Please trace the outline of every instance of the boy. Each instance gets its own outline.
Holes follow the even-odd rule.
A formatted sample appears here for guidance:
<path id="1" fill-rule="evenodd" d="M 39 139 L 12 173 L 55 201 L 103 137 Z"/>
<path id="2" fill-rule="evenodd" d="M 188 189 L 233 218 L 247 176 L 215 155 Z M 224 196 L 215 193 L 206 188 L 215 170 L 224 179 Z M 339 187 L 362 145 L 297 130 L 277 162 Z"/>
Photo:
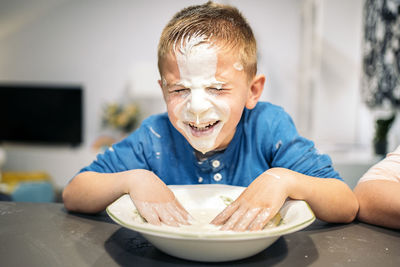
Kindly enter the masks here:
<path id="1" fill-rule="evenodd" d="M 141 127 L 120 143 L 116 144 L 79 173 L 63 191 L 64 204 L 68 210 L 83 212 L 99 212 L 124 193 L 129 193 L 138 210 L 149 223 L 158 224 L 163 223 L 174 226 L 188 223 L 189 216 L 165 184 L 221 183 L 248 187 L 243 194 L 211 222 L 217 225 L 222 225 L 221 229 L 238 231 L 262 229 L 279 210 L 287 198 L 306 200 L 318 218 L 331 222 L 349 222 L 353 220 L 358 209 L 358 203 L 353 193 L 333 169 L 328 156 L 318 154 L 311 141 L 299 136 L 289 116 L 280 108 L 269 103 L 257 103 L 263 89 L 265 79 L 264 75 L 257 75 L 256 43 L 251 28 L 236 8 L 209 2 L 202 5 L 188 7 L 177 13 L 163 30 L 158 49 L 158 65 L 161 77 L 160 84 L 167 107 L 167 113 L 150 117 L 142 123 Z"/>
<path id="2" fill-rule="evenodd" d="M 400 145 L 396 150 L 386 156 L 386 158 L 374 165 L 362 176 L 354 190 L 354 192 L 359 201 L 360 207 L 358 215 L 359 220 L 369 223 L 397 229 L 400 229 Z"/>

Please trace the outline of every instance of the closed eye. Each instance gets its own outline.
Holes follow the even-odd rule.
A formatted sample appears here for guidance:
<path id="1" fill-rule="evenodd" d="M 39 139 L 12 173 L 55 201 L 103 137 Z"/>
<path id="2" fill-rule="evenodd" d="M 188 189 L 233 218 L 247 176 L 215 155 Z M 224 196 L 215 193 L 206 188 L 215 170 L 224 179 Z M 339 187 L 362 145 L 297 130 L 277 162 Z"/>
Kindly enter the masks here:
<path id="1" fill-rule="evenodd" d="M 207 90 L 214 93 L 223 93 L 221 92 L 228 90 L 225 88 L 209 87 L 208 86 Z"/>
<path id="2" fill-rule="evenodd" d="M 180 89 L 175 89 L 170 92 L 173 93 L 178 93 L 176 94 L 186 93 L 190 91 L 190 89 L 188 88 L 178 88 Z"/>

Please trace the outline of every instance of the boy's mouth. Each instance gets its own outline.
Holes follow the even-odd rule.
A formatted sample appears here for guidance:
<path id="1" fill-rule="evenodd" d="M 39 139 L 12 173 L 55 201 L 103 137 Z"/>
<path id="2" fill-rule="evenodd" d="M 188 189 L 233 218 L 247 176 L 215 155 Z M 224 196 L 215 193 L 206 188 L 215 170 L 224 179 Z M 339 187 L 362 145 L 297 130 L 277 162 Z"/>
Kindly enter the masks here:
<path id="1" fill-rule="evenodd" d="M 195 123 L 189 122 L 186 124 L 190 127 L 192 135 L 196 137 L 199 137 L 207 135 L 211 133 L 217 124 L 218 125 L 220 122 L 220 120 L 217 120 L 217 121 L 200 124 L 196 125 Z"/>

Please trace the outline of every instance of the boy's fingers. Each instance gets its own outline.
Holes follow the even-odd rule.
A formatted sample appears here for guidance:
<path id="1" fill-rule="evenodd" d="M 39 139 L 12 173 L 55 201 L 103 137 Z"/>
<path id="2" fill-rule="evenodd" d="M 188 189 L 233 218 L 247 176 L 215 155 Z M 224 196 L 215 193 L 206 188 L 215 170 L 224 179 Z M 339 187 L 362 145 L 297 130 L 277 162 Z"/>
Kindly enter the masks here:
<path id="1" fill-rule="evenodd" d="M 261 208 L 251 208 L 253 209 L 249 209 L 242 217 L 241 220 L 237 222 L 233 229 L 235 231 L 243 231 L 247 230 L 247 229 L 250 224 L 260 212 L 263 209 Z"/>
<path id="2" fill-rule="evenodd" d="M 152 204 L 154 205 L 154 209 L 160 218 L 161 222 L 167 225 L 171 226 L 178 227 L 179 225 L 175 219 L 170 213 L 166 207 L 166 205 L 160 204 L 156 203 L 158 204 Z"/>
<path id="3" fill-rule="evenodd" d="M 148 223 L 156 225 L 161 225 L 161 223 L 171 226 L 179 226 L 179 224 L 183 224 L 188 225 L 188 218 L 191 217 L 184 208 L 180 205 L 178 201 L 171 202 L 165 203 L 151 203 L 144 201 L 137 200 L 133 200 L 136 207 L 140 214 Z"/>
<path id="4" fill-rule="evenodd" d="M 264 208 L 257 216 L 252 222 L 249 227 L 249 230 L 254 231 L 258 230 L 262 230 L 266 224 L 267 224 L 271 217 L 271 209 L 269 208 Z"/>
<path id="5" fill-rule="evenodd" d="M 177 199 L 176 198 L 174 202 L 177 207 L 177 209 L 183 217 L 184 218 L 186 222 L 191 219 L 193 219 L 191 215 L 187 212 Z"/>
<path id="6" fill-rule="evenodd" d="M 140 214 L 148 223 L 156 225 L 161 225 L 160 219 L 159 218 L 156 212 L 153 210 L 152 205 L 146 202 L 140 201 L 135 201 L 135 205 Z"/>
<path id="7" fill-rule="evenodd" d="M 175 204 L 175 203 L 170 202 L 165 205 L 167 209 L 171 216 L 173 216 L 177 222 L 181 224 L 185 224 L 187 225 L 188 223 L 183 217 L 179 211 L 178 209 L 179 209 Z"/>
<path id="8" fill-rule="evenodd" d="M 247 207 L 242 206 L 237 210 L 236 210 L 228 220 L 221 228 L 221 230 L 233 230 L 233 229 L 237 222 L 241 220 L 244 214 L 246 214 L 247 210 Z"/>
<path id="9" fill-rule="evenodd" d="M 211 221 L 211 224 L 218 225 L 224 224 L 230 217 L 239 207 L 239 205 L 237 202 L 233 202 L 232 204 L 227 207 L 220 213 Z"/>

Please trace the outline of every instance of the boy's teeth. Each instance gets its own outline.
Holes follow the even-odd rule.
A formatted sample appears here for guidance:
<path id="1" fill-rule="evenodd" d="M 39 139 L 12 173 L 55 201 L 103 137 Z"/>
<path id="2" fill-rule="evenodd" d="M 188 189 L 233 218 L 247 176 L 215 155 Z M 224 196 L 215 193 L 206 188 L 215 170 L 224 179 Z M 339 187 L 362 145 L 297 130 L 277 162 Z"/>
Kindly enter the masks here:
<path id="1" fill-rule="evenodd" d="M 190 127 L 194 128 L 201 131 L 202 130 L 206 130 L 216 124 L 219 121 L 216 121 L 214 122 L 204 126 L 197 126 L 194 124 L 193 123 L 189 123 Z"/>

